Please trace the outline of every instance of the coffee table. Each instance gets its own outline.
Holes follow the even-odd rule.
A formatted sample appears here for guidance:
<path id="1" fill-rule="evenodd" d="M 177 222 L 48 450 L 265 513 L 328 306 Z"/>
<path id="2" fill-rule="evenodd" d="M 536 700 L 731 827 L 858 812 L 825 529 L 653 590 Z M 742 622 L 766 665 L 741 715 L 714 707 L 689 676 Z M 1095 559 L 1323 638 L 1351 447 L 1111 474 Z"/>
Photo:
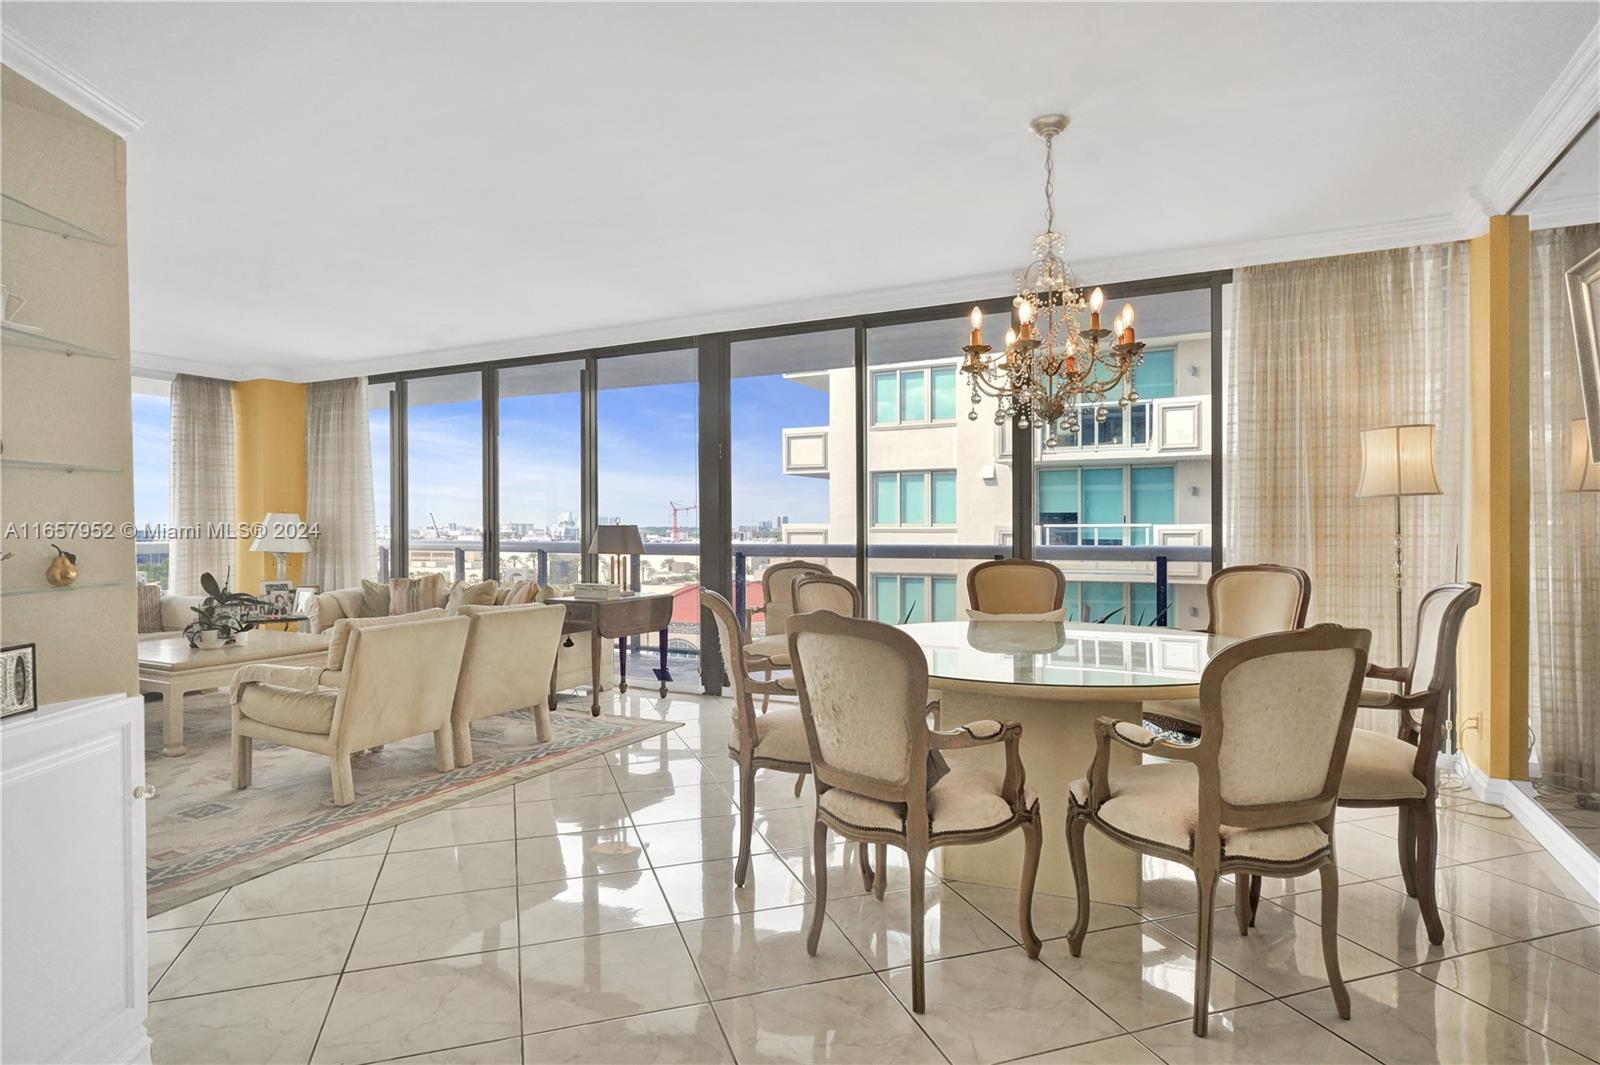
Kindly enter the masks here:
<path id="1" fill-rule="evenodd" d="M 325 662 L 330 633 L 314 634 L 255 629 L 242 635 L 235 644 L 213 649 L 193 649 L 184 637 L 172 637 L 139 642 L 139 691 L 161 695 L 164 720 L 164 754 L 172 758 L 188 752 L 184 742 L 184 695 L 227 685 L 236 671 L 245 664 L 267 663 L 293 665 L 306 665 Z"/>

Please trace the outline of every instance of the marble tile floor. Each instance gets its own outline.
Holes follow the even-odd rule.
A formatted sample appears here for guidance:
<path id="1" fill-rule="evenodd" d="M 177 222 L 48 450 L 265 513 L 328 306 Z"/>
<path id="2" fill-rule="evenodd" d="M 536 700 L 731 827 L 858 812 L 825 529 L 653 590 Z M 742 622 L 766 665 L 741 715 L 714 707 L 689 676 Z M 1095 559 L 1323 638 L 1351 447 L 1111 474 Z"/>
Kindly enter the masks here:
<path id="1" fill-rule="evenodd" d="M 851 844 L 830 849 L 828 920 L 817 958 L 804 952 L 813 878 L 806 838 L 811 788 L 795 799 L 789 775 L 758 787 L 755 856 L 746 888 L 731 885 L 737 821 L 731 767 L 720 746 L 730 726 L 726 700 L 634 692 L 613 701 L 614 712 L 689 722 L 688 736 L 664 735 L 404 824 L 153 918 L 148 927 L 154 1062 L 259 1063 L 761 1062 L 778 1061 L 981 1063 L 1398 1062 L 1576 1062 L 1600 1060 L 1600 909 L 1523 831 L 1494 808 L 1454 800 L 1442 815 L 1439 887 L 1447 941 L 1433 948 L 1393 866 L 1394 818 L 1380 810 L 1341 813 L 1341 958 L 1356 1016 L 1340 1021 L 1323 978 L 1316 879 L 1269 885 L 1254 932 L 1237 937 L 1230 909 L 1218 914 L 1209 1038 L 1189 1032 L 1197 932 L 1191 878 L 1170 862 L 1147 862 L 1145 902 L 1137 909 L 1097 904 L 1081 958 L 1066 949 L 1073 900 L 1040 895 L 1035 920 L 1046 946 L 1034 962 L 1016 944 L 1015 891 L 931 877 L 927 893 L 928 1013 L 911 1014 L 906 868 L 891 851 L 890 890 L 882 903 L 862 891 Z"/>

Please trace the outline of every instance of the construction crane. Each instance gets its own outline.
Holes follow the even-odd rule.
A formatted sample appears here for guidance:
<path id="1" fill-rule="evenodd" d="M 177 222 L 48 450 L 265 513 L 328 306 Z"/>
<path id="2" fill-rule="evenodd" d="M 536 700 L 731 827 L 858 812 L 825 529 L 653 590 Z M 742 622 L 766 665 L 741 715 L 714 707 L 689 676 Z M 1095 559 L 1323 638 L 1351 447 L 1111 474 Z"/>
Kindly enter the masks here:
<path id="1" fill-rule="evenodd" d="M 671 539 L 674 543 L 679 540 L 679 531 L 678 514 L 684 512 L 697 511 L 699 504 L 680 504 L 669 500 L 669 506 L 671 510 Z"/>

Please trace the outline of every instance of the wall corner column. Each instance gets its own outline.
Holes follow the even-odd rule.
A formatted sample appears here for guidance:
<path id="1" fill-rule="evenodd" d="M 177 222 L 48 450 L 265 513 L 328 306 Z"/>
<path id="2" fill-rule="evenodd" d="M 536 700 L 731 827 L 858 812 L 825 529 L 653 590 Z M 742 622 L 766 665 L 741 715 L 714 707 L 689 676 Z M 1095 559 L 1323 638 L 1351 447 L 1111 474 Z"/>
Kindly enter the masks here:
<path id="1" fill-rule="evenodd" d="M 266 379 L 237 382 L 233 388 L 235 444 L 235 522 L 247 526 L 261 520 L 269 512 L 297 513 L 307 521 L 306 384 Z M 276 559 L 270 554 L 250 551 L 251 537 L 243 536 L 235 540 L 234 589 L 254 594 L 260 591 L 261 581 L 276 579 Z M 287 579 L 300 583 L 303 556 L 288 555 Z"/>

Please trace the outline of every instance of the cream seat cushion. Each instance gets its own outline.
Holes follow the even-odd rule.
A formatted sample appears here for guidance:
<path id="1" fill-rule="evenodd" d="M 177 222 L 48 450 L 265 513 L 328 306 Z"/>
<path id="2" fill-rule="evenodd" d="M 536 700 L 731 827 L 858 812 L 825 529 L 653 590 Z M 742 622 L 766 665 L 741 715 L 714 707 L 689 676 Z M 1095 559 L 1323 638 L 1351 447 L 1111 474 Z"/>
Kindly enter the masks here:
<path id="1" fill-rule="evenodd" d="M 786 666 L 790 664 L 787 634 L 773 634 L 762 638 L 746 645 L 744 649 L 746 654 L 768 659 L 775 665 Z"/>
<path id="2" fill-rule="evenodd" d="M 1103 824 L 1133 837 L 1188 852 L 1192 851 L 1198 811 L 1198 772 L 1194 765 L 1185 761 L 1140 765 L 1110 772 L 1108 779 L 1111 796 L 1100 805 L 1096 816 Z M 1277 862 L 1294 862 L 1313 855 L 1329 845 L 1329 836 L 1313 823 L 1262 829 L 1245 829 L 1222 825 L 1223 857 L 1256 859 Z M 1080 805 L 1088 805 L 1088 781 L 1080 777 L 1068 787 L 1072 800 Z"/>
<path id="3" fill-rule="evenodd" d="M 1420 799 L 1426 796 L 1426 786 L 1412 774 L 1417 752 L 1416 747 L 1397 738 L 1370 730 L 1357 728 L 1352 731 L 1346 763 L 1340 786 L 1340 798 L 1354 800 Z"/>
<path id="4" fill-rule="evenodd" d="M 991 771 L 957 762 L 950 765 L 948 773 L 927 791 L 932 836 L 985 830 L 1010 821 L 1014 813 L 1001 794 L 1003 775 Z M 819 807 L 841 821 L 858 827 L 903 833 L 906 829 L 904 813 L 898 805 L 833 787 L 820 796 Z M 1025 784 L 1022 796 L 1024 809 L 1034 803 L 1034 792 Z"/>
<path id="5" fill-rule="evenodd" d="M 242 689 L 239 698 L 239 710 L 242 715 L 260 723 L 302 733 L 325 735 L 331 733 L 336 693 L 331 691 L 304 691 L 260 684 L 251 684 Z"/>
<path id="6" fill-rule="evenodd" d="M 806 765 L 810 764 L 811 756 L 800 710 L 795 705 L 775 708 L 755 718 L 756 734 L 754 757 Z M 730 752 L 737 753 L 737 736 L 730 744 Z"/>

